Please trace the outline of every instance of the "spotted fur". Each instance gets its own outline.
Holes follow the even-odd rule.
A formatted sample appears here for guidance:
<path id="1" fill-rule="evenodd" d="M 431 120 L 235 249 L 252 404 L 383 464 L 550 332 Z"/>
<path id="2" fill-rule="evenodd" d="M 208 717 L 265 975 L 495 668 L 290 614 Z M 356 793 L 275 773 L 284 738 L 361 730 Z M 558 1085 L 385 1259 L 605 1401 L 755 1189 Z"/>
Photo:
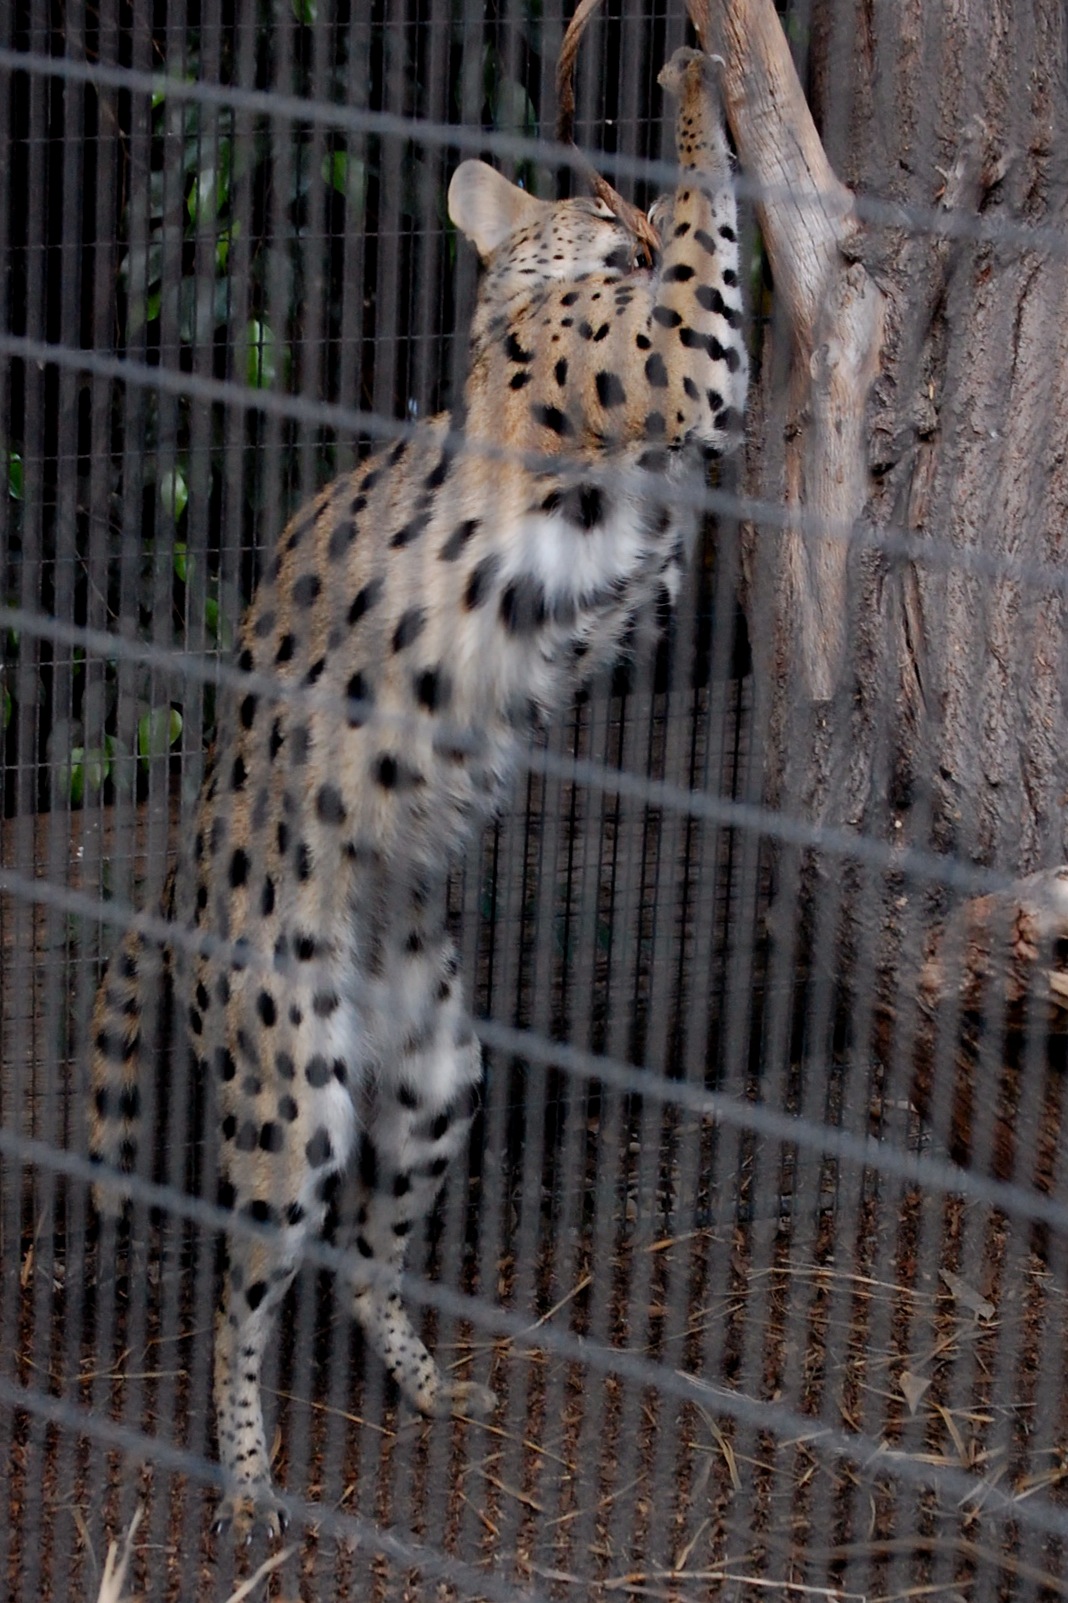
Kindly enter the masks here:
<path id="1" fill-rule="evenodd" d="M 658 263 L 643 265 L 635 237 L 599 201 L 540 202 L 478 162 L 464 162 L 449 186 L 450 216 L 477 248 L 483 265 L 463 404 L 329 485 L 284 531 L 243 624 L 238 665 L 284 693 L 267 695 L 258 682 L 220 696 L 217 751 L 201 797 L 189 863 L 176 880 L 177 926 L 221 939 L 221 949 L 190 955 L 183 941 L 164 953 L 131 934 L 108 966 L 93 1016 L 94 1154 L 121 1169 L 136 1158 L 144 982 L 166 960 L 198 1072 L 211 1084 L 218 1113 L 219 1201 L 273 1233 L 231 1237 L 216 1329 L 214 1393 L 220 1458 L 232 1481 L 219 1522 L 278 1531 L 259 1394 L 261 1361 L 279 1303 L 342 1175 L 351 1183 L 350 1275 L 355 1313 L 406 1397 L 428 1414 L 494 1406 L 485 1387 L 443 1377 L 413 1328 L 396 1291 L 408 1233 L 431 1205 L 449 1161 L 462 1149 L 477 1096 L 481 1062 L 444 919 L 445 873 L 498 803 L 532 723 L 562 707 L 589 668 L 611 657 L 639 614 L 676 598 L 707 463 L 739 442 L 746 386 L 732 173 L 710 61 L 694 52 L 677 52 L 661 79 L 678 97 L 679 186 L 656 209 L 664 246 Z"/>

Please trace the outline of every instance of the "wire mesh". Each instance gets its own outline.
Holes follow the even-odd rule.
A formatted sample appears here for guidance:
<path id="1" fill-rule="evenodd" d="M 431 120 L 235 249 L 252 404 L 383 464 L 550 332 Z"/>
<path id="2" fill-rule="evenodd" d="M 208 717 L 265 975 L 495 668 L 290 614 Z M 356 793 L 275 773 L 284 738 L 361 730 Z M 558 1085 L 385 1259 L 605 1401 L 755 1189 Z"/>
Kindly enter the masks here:
<path id="1" fill-rule="evenodd" d="M 823 1595 L 1042 1598 L 1062 1592 L 1066 1205 L 1057 1192 L 1062 1088 L 1058 1044 L 1026 1031 L 1011 1060 L 996 1019 L 972 1054 L 970 1165 L 954 1145 L 956 1018 L 942 1024 L 922 1118 L 913 1085 L 914 1012 L 880 1024 L 878 952 L 861 942 L 845 985 L 830 961 L 849 896 L 912 895 L 916 905 L 1008 888 L 963 831 L 949 853 L 811 819 L 800 802 L 766 805 L 767 718 L 750 669 L 771 600 L 743 570 L 738 525 L 784 526 L 781 507 L 754 502 L 727 470 L 705 497 L 710 522 L 668 642 L 601 677 L 524 760 L 512 802 L 449 883 L 450 908 L 486 1062 L 484 1105 L 465 1161 L 412 1254 L 404 1288 L 440 1358 L 498 1391 L 490 1421 L 412 1419 L 356 1335 L 336 1286 L 344 1261 L 329 1241 L 311 1246 L 287 1305 L 265 1385 L 294 1547 L 263 1588 L 313 1598 Z M 209 1400 L 218 1231 L 242 1227 L 185 1184 L 199 1097 L 176 1050 L 145 1095 L 161 1133 L 152 1170 L 135 1176 L 130 1232 L 97 1221 L 89 1200 L 87 1026 L 102 958 L 133 919 L 149 930 L 191 816 L 241 609 L 289 514 L 332 476 L 457 398 L 475 289 L 474 257 L 445 223 L 443 190 L 458 159 L 479 151 L 544 195 L 556 184 L 551 78 L 567 18 L 551 5 L 293 1 L 270 11 L 216 4 L 54 9 L 26 0 L 0 15 L 4 154 L 0 158 L 0 709 L 3 725 L 0 843 L 0 1454 L 0 1573 L 12 1599 L 96 1596 L 105 1547 L 142 1510 L 129 1586 L 155 1598 L 223 1598 L 260 1560 L 210 1533 L 219 1485 Z M 685 5 L 672 0 L 596 21 L 579 60 L 577 136 L 643 205 L 675 172 L 655 71 L 687 35 Z M 809 531 L 966 580 L 1013 582 L 1041 606 L 1063 595 L 1061 566 L 925 537 L 902 518 L 883 528 Z M 864 197 L 860 215 L 917 236 L 1064 255 L 1064 232 Z M 840 99 L 827 115 L 828 146 L 845 150 L 851 111 Z M 995 1150 L 1006 1118 L 1030 1163 L 1005 1168 Z M 813 853 L 832 867 L 811 895 Z"/>

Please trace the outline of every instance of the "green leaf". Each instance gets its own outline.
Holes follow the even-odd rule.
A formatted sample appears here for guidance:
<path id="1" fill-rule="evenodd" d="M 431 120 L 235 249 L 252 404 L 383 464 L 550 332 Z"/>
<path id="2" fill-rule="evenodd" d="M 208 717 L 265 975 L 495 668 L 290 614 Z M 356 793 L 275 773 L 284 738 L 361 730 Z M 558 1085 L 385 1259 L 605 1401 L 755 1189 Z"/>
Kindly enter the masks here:
<path id="1" fill-rule="evenodd" d="M 239 219 L 233 219 L 220 234 L 215 246 L 216 269 L 219 275 L 225 275 L 227 271 L 229 256 L 232 245 L 240 235 L 241 228 Z"/>
<path id="2" fill-rule="evenodd" d="M 160 476 L 159 483 L 160 499 L 164 512 L 176 522 L 180 519 L 188 503 L 188 484 L 180 467 L 176 466 Z M 180 572 L 179 577 L 185 580 L 185 574 Z M 176 572 L 177 570 L 177 545 L 176 547 Z M 186 549 L 182 546 L 183 555 Z"/>
<path id="3" fill-rule="evenodd" d="M 138 755 L 143 759 L 165 756 L 178 739 L 182 730 L 182 715 L 176 708 L 166 706 L 151 709 L 139 719 L 137 729 L 137 741 Z"/>
<path id="4" fill-rule="evenodd" d="M 212 595 L 205 598 L 204 611 L 205 627 L 210 637 L 221 650 L 230 651 L 234 644 L 234 631 L 230 620 L 222 608 L 217 598 Z"/>
<path id="5" fill-rule="evenodd" d="M 366 192 L 366 164 L 358 158 L 353 157 L 342 149 L 324 155 L 321 167 L 323 180 L 345 199 L 347 205 L 353 208 L 357 214 L 362 215 Z"/>
<path id="6" fill-rule="evenodd" d="M 106 741 L 103 748 L 72 747 L 66 760 L 59 764 L 59 777 L 61 786 L 68 789 L 71 801 L 76 804 L 81 804 L 86 794 L 101 790 L 111 770 L 112 742 Z"/>
<path id="7" fill-rule="evenodd" d="M 537 121 L 532 102 L 523 86 L 516 80 L 509 77 L 502 77 L 496 85 L 492 98 L 493 119 L 495 127 L 501 132 L 532 136 L 537 132 Z"/>
<path id="8" fill-rule="evenodd" d="M 317 0 L 291 0 L 291 8 L 296 21 L 306 26 L 312 26 L 316 23 L 318 15 L 318 7 Z"/>
<path id="9" fill-rule="evenodd" d="M 187 209 L 192 225 L 208 226 L 217 219 L 228 203 L 231 189 L 232 145 L 230 140 L 225 139 L 219 142 L 214 158 L 198 170 L 187 198 Z"/>
<path id="10" fill-rule="evenodd" d="M 22 458 L 16 451 L 5 453 L 6 458 L 9 497 L 22 502 L 24 495 L 24 475 Z"/>
<path id="11" fill-rule="evenodd" d="M 258 319 L 253 319 L 248 322 L 246 333 L 248 343 L 247 376 L 249 385 L 255 388 L 270 388 L 277 377 L 278 365 L 275 336 L 269 325 Z"/>

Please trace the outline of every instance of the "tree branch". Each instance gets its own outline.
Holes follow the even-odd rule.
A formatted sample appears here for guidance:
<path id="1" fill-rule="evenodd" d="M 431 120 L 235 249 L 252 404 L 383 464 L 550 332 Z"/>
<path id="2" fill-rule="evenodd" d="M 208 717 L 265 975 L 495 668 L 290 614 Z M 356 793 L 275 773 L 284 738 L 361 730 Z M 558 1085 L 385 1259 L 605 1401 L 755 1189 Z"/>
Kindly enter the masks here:
<path id="1" fill-rule="evenodd" d="M 745 172 L 758 188 L 757 215 L 777 286 L 799 344 L 809 353 L 814 347 L 823 287 L 839 260 L 839 246 L 855 227 L 852 192 L 838 180 L 828 161 L 806 101 L 772 0 L 688 0 L 689 12 L 704 49 L 724 59 L 723 90 L 727 114 Z"/>
<path id="2" fill-rule="evenodd" d="M 725 108 L 746 175 L 758 188 L 757 213 L 777 292 L 794 340 L 791 395 L 809 418 L 802 448 L 787 444 L 784 487 L 787 506 L 803 507 L 808 528 L 827 527 L 827 539 L 790 527 L 783 538 L 777 611 L 786 662 L 796 664 L 806 699 L 825 703 L 834 697 L 846 656 L 848 534 L 864 511 L 869 492 L 867 402 L 883 353 L 886 298 L 861 264 L 842 248 L 858 227 L 852 194 L 831 169 L 800 85 L 772 0 L 688 0 L 690 14 L 705 50 L 722 58 Z"/>

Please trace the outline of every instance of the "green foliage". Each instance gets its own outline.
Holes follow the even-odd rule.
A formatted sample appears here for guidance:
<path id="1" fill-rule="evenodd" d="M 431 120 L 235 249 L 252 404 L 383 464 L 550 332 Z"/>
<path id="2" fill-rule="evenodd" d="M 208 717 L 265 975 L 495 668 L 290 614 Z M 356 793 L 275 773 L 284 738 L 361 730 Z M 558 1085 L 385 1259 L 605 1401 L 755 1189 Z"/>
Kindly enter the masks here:
<path id="1" fill-rule="evenodd" d="M 247 327 L 247 380 L 250 387 L 272 389 L 278 374 L 279 360 L 276 338 L 270 326 L 260 319 L 251 319 Z"/>
<path id="2" fill-rule="evenodd" d="M 138 756 L 145 761 L 166 755 L 181 735 L 183 724 L 182 714 L 175 708 L 170 706 L 151 708 L 139 718 L 137 728 L 137 746 Z"/>
<path id="3" fill-rule="evenodd" d="M 83 745 L 73 745 L 65 756 L 61 755 L 56 763 L 57 779 L 60 790 L 69 794 L 71 802 L 80 806 L 88 796 L 101 790 L 106 780 L 111 774 L 115 751 L 115 742 L 111 736 L 105 736 L 103 747 L 86 749 Z"/>
<path id="4" fill-rule="evenodd" d="M 0 452 L 0 461 L 6 464 L 9 498 L 21 502 L 24 495 L 24 484 L 23 461 L 18 452 L 14 451 Z"/>
<path id="5" fill-rule="evenodd" d="M 116 132 L 124 190 L 115 307 L 117 349 L 134 360 L 235 380 L 257 394 L 289 384 L 306 335 L 307 274 L 322 275 L 326 309 L 325 396 L 341 367 L 340 342 L 345 295 L 343 238 L 376 231 L 382 199 L 381 142 L 298 122 L 280 128 L 269 119 L 187 100 L 160 87 L 151 96 L 147 145 L 125 125 Z M 135 608 L 141 637 L 172 640 L 177 648 L 231 649 L 238 625 L 231 584 L 248 581 L 250 562 L 220 581 L 221 552 L 258 538 L 264 509 L 263 420 L 253 407 L 244 424 L 240 473 L 234 473 L 234 434 L 222 425 L 221 409 L 149 389 L 116 391 L 115 438 L 127 437 L 134 408 L 141 446 L 135 459 L 116 448 L 107 504 L 116 509 L 140 505 L 141 572 L 136 595 L 121 557 L 131 529 L 110 528 L 106 604 L 112 615 Z M 158 703 L 150 676 L 126 669 L 107 661 L 92 675 L 77 655 L 67 666 L 60 713 L 45 734 L 51 790 L 75 803 L 134 784 L 143 791 L 150 766 L 170 760 L 183 733 L 183 706 Z M 371 21 L 366 59 L 349 61 L 344 30 L 332 31 L 325 77 L 318 31 L 329 23 L 317 0 L 277 0 L 255 9 L 254 86 L 265 90 L 276 82 L 275 52 L 285 32 L 286 91 L 350 103 L 357 80 L 372 110 L 385 103 L 387 69 L 405 74 L 404 101 L 417 113 L 428 105 L 427 55 L 412 28 L 395 63 L 383 19 Z M 509 57 L 487 38 L 481 57 L 480 106 L 464 106 L 464 115 L 509 135 L 537 132 L 537 110 Z M 412 142 L 402 146 L 399 193 L 390 196 L 410 226 L 425 226 L 428 197 L 444 223 L 445 174 L 437 157 Z M 167 60 L 168 37 L 154 36 L 154 56 L 165 76 L 233 82 L 237 75 L 230 36 L 207 72 L 195 23 L 184 32 L 179 62 Z M 25 489 L 21 440 L 0 441 L 0 473 L 6 471 L 8 527 L 17 535 Z M 0 732 L 20 717 L 13 666 L 19 642 L 8 638 L 0 665 Z M 282 428 L 276 438 L 282 494 L 308 466 L 296 432 Z M 541 0 L 521 0 L 513 19 L 532 58 L 541 51 Z M 370 252 L 357 317 L 373 319 L 382 259 Z M 74 622 L 85 623 L 97 575 L 78 590 Z M 318 442 L 320 473 L 331 472 L 333 443 Z M 465 49 L 462 19 L 456 14 L 451 53 Z M 356 375 L 356 397 L 371 393 L 369 370 Z M 199 702 L 210 725 L 214 702 L 209 689 Z M 78 529 L 79 552 L 88 551 L 88 522 Z M 151 616 L 169 598 L 170 617 Z M 8 558 L 17 563 L 19 546 L 13 537 Z M 372 342 L 362 341 L 368 363 L 374 360 Z M 518 176 L 531 185 L 533 167 Z"/>

